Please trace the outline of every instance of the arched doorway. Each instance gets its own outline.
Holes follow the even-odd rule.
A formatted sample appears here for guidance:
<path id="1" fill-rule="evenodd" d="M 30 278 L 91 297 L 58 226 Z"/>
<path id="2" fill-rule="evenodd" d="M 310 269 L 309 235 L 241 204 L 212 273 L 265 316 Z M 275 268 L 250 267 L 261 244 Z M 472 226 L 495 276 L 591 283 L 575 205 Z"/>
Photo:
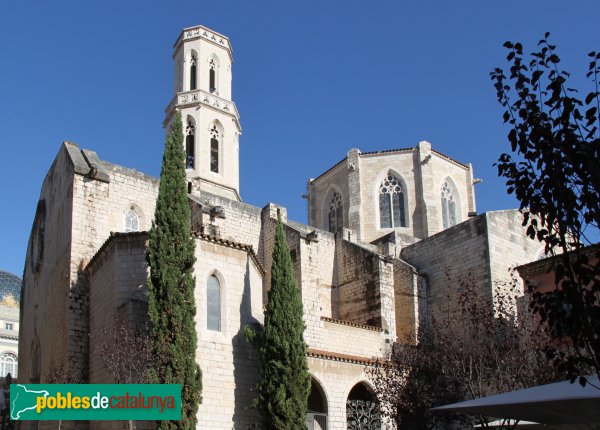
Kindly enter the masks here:
<path id="1" fill-rule="evenodd" d="M 308 400 L 307 426 L 308 430 L 327 430 L 327 400 L 323 389 L 319 383 L 313 378 L 311 378 L 311 389 Z"/>
<path id="2" fill-rule="evenodd" d="M 362 382 L 355 385 L 349 392 L 346 404 L 347 430 L 381 430 L 381 421 L 379 403 L 371 388 L 366 383 Z"/>

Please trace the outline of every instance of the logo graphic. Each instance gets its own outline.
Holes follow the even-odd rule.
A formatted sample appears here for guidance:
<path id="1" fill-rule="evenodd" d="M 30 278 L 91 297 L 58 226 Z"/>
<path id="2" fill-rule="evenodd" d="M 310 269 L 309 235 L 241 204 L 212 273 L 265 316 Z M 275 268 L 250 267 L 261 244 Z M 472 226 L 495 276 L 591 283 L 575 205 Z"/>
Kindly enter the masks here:
<path id="1" fill-rule="evenodd" d="M 11 395 L 10 408 L 10 415 L 12 420 L 179 420 L 181 416 L 181 385 L 173 384 L 12 384 L 10 388 Z"/>
<path id="2" fill-rule="evenodd" d="M 19 384 L 10 386 L 12 401 L 11 399 L 10 412 L 11 420 L 19 420 L 22 413 L 29 410 L 36 409 L 38 402 L 38 398 L 45 398 L 49 395 L 49 391 L 43 390 L 38 391 L 28 390 L 24 385 Z"/>

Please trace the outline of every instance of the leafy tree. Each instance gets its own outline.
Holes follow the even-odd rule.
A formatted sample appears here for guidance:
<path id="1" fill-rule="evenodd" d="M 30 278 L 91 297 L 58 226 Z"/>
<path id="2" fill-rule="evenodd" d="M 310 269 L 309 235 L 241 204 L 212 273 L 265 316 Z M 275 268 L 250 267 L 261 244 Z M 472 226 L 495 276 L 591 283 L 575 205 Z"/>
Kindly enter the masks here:
<path id="1" fill-rule="evenodd" d="M 498 100 L 504 109 L 504 121 L 511 127 L 508 136 L 512 154 L 505 153 L 501 155 L 497 164 L 499 175 L 505 178 L 509 194 L 514 194 L 519 201 L 528 235 L 545 243 L 546 254 L 553 257 L 556 288 L 548 292 L 532 291 L 532 306 L 544 322 L 570 338 L 572 346 L 571 350 L 558 349 L 554 343 L 546 347 L 547 354 L 561 369 L 568 370 L 573 380 L 591 367 L 600 377 L 600 246 L 588 247 L 598 241 L 600 221 L 600 97 L 599 89 L 600 53 L 589 52 L 590 61 L 587 76 L 592 88 L 583 101 L 577 97 L 577 91 L 569 87 L 570 74 L 561 69 L 556 47 L 549 42 L 548 32 L 526 60 L 521 43 L 505 42 L 508 51 L 507 60 L 510 66 L 508 76 L 498 67 L 490 74 L 497 91 Z"/>
<path id="2" fill-rule="evenodd" d="M 554 381 L 560 378 L 547 361 L 537 342 L 541 340 L 537 333 L 530 333 L 516 323 L 516 301 L 520 293 L 520 286 L 515 278 L 509 282 L 496 283 L 494 300 L 481 296 L 482 289 L 472 274 L 463 279 L 453 280 L 448 278 L 449 292 L 447 303 L 425 327 L 420 328 L 419 343 L 414 344 L 396 345 L 390 361 L 380 361 L 368 370 L 381 402 L 381 411 L 383 416 L 394 421 L 399 429 L 408 428 L 424 429 L 433 428 L 453 428 L 453 424 L 487 426 L 489 418 L 481 416 L 472 417 L 445 413 L 433 413 L 428 411 L 433 407 Z M 503 422 L 501 428 L 513 428 L 516 422 Z M 451 295 L 450 291 L 458 291 L 457 295 Z"/>
<path id="3" fill-rule="evenodd" d="M 151 335 L 155 356 L 160 358 L 153 370 L 151 378 L 161 383 L 182 384 L 182 417 L 180 421 L 165 421 L 160 424 L 160 429 L 196 429 L 196 415 L 201 398 L 201 371 L 195 360 L 197 345 L 197 337 L 194 318 L 196 311 L 194 300 L 195 279 L 193 275 L 194 255 L 194 242 L 191 236 L 191 217 L 187 194 L 185 176 L 185 155 L 183 149 L 183 138 L 181 116 L 178 112 L 167 136 L 162 165 L 161 178 L 154 219 L 149 235 L 147 259 L 150 268 L 149 291 L 149 314 L 151 326 Z"/>
<path id="4" fill-rule="evenodd" d="M 306 357 L 306 345 L 303 338 L 304 327 L 303 316 L 303 308 L 300 291 L 295 280 L 290 252 L 288 248 L 282 223 L 278 218 L 271 274 L 271 283 L 265 315 L 264 327 L 261 331 L 247 327 L 244 335 L 258 348 L 261 364 L 261 373 L 258 385 L 258 393 L 256 404 L 262 417 L 265 429 L 293 430 L 306 428 L 307 403 L 310 390 L 310 379 Z"/>

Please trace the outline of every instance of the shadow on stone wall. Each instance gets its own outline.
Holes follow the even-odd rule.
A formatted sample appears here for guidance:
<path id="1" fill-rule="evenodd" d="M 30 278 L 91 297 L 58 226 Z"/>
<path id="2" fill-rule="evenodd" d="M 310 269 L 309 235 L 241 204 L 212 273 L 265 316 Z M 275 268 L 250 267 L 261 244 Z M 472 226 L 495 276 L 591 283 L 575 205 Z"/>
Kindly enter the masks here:
<path id="1" fill-rule="evenodd" d="M 250 255 L 247 259 L 244 280 L 244 286 L 240 308 L 240 326 L 237 333 L 232 340 L 234 375 L 234 401 L 233 428 L 244 430 L 258 428 L 260 418 L 256 410 L 251 406 L 256 394 L 256 387 L 260 370 L 258 353 L 248 342 L 245 338 L 243 331 L 246 325 L 259 326 L 259 321 L 254 318 L 252 314 L 250 275 Z"/>

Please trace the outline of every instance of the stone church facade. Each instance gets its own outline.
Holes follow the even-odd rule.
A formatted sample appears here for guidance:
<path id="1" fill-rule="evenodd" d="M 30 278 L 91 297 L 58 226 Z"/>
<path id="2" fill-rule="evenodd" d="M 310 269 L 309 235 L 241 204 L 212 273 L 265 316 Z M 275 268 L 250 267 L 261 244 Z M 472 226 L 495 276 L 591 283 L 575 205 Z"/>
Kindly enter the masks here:
<path id="1" fill-rule="evenodd" d="M 476 214 L 473 168 L 436 151 L 425 141 L 413 147 L 369 153 L 352 148 L 344 159 L 308 183 L 308 226 L 288 219 L 286 208 L 272 203 L 260 208 L 243 202 L 239 192 L 239 140 L 242 130 L 231 92 L 232 49 L 228 38 L 201 25 L 183 30 L 175 44 L 175 96 L 166 109 L 165 127 L 169 127 L 177 110 L 184 121 L 188 188 L 197 261 L 195 266 L 198 346 L 196 358 L 203 371 L 203 401 L 198 414 L 198 428 L 225 429 L 260 429 L 260 419 L 251 407 L 259 370 L 258 356 L 241 334 L 245 324 L 263 323 L 263 311 L 268 290 L 277 215 L 283 221 L 303 302 L 309 367 L 313 383 L 307 420 L 309 428 L 346 429 L 346 401 L 373 397 L 373 387 L 366 370 L 374 358 L 386 359 L 395 344 L 415 341 L 420 326 L 448 300 L 448 278 L 472 274 L 481 283 L 481 296 L 492 301 L 499 281 L 507 278 L 509 268 L 535 259 L 542 247 L 525 237 L 517 210 Z M 28 246 L 21 299 L 19 381 L 47 383 L 60 365 L 69 362 L 83 382 L 108 383 L 112 380 L 97 352 L 116 316 L 137 324 L 145 319 L 147 266 L 144 254 L 158 190 L 158 179 L 103 160 L 94 152 L 64 141 L 43 183 Z M 72 428 L 125 428 L 123 423 L 67 423 Z M 24 422 L 22 428 L 56 428 L 50 423 Z"/>

